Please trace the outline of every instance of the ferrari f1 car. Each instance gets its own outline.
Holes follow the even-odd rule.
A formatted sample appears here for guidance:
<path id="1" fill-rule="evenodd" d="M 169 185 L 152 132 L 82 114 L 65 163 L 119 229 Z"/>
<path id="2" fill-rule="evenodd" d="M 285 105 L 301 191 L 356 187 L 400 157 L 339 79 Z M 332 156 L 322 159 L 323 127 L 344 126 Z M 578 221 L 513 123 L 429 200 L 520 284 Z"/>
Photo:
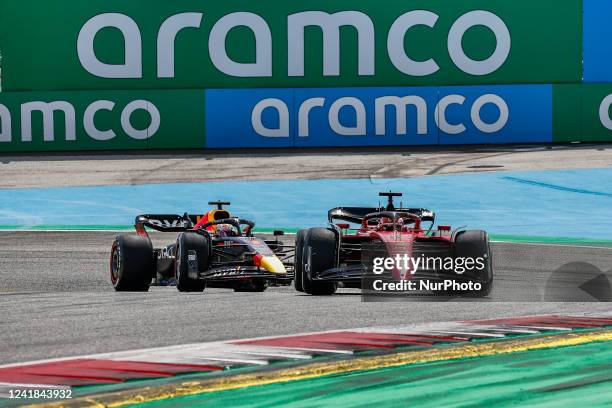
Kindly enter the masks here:
<path id="1" fill-rule="evenodd" d="M 188 215 L 140 215 L 136 217 L 135 224 L 136 234 L 118 235 L 112 246 L 110 262 L 111 283 L 117 291 L 147 291 L 151 285 L 176 285 L 180 292 L 202 292 L 207 286 L 232 288 L 236 291 L 262 292 L 270 285 L 291 285 L 293 264 L 286 261 L 293 257 L 293 246 L 286 246 L 277 237 L 283 233 L 276 230 L 274 240 L 266 241 L 251 235 L 255 224 L 251 221 L 234 217 L 224 207 L 230 202 L 209 202 L 216 207 L 202 216 Z M 176 242 L 162 248 L 154 248 L 146 228 L 164 232 L 178 232 Z"/>
<path id="2" fill-rule="evenodd" d="M 387 272 L 399 281 L 433 279 L 443 283 L 455 277 L 458 281 L 473 281 L 475 290 L 464 291 L 443 290 L 444 294 L 455 296 L 464 294 L 478 297 L 487 296 L 492 289 L 493 279 L 492 261 L 488 236 L 485 231 L 457 229 L 453 231 L 450 226 L 441 225 L 434 229 L 435 214 L 428 209 L 395 207 L 393 197 L 402 197 L 401 193 L 379 193 L 387 199 L 387 204 L 376 208 L 340 207 L 328 210 L 328 228 L 312 228 L 299 231 L 296 237 L 295 256 L 295 287 L 298 291 L 313 295 L 330 295 L 336 292 L 339 282 L 345 287 L 362 287 L 364 274 L 371 270 L 373 253 L 384 254 L 380 259 L 406 259 L 405 255 L 415 260 L 421 259 L 420 269 L 416 271 L 415 263 L 398 267 L 393 264 Z M 462 267 L 451 270 L 441 264 L 449 262 Z M 440 290 L 432 290 L 432 294 L 441 294 Z M 469 258 L 477 261 L 464 262 Z"/>

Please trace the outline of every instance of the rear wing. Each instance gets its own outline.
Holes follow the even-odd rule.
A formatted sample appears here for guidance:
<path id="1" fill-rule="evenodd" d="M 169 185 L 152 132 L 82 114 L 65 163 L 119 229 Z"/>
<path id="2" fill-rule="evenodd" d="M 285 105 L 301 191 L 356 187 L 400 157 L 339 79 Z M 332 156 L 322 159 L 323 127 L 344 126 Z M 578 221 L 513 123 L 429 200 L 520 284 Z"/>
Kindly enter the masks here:
<path id="1" fill-rule="evenodd" d="M 190 215 L 186 214 L 182 215 L 170 214 L 147 214 L 137 216 L 135 220 L 135 227 L 138 232 L 143 231 L 145 227 L 162 232 L 181 232 L 193 229 L 196 224 L 202 219 L 203 215 Z M 255 226 L 255 223 L 249 220 L 232 217 L 231 218 L 216 220 L 205 224 L 201 227 L 223 224 L 233 224 L 237 229 L 248 236 L 250 235 L 252 230 Z M 247 226 L 244 231 L 240 230 L 243 225 Z"/>
<path id="2" fill-rule="evenodd" d="M 365 216 L 372 213 L 385 211 L 384 207 L 379 208 L 363 207 L 337 207 L 328 211 L 328 220 L 331 224 L 335 220 L 348 221 L 346 222 L 361 224 Z M 406 212 L 418 216 L 422 221 L 435 223 L 435 213 L 427 209 L 417 208 L 396 208 L 395 212 Z"/>
<path id="3" fill-rule="evenodd" d="M 138 215 L 135 220 L 135 226 L 137 230 L 141 227 L 145 227 L 162 232 L 180 232 L 192 229 L 202 216 L 183 214 L 185 215 L 167 214 L 146 214 L 142 215 Z"/>

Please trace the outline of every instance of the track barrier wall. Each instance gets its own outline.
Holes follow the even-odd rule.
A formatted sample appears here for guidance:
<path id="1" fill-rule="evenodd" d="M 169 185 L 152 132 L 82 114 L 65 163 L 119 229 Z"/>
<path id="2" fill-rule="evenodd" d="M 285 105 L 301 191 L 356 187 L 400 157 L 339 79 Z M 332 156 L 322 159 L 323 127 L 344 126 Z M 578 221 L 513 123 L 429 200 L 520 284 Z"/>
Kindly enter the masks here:
<path id="1" fill-rule="evenodd" d="M 503 0 L 420 0 L 416 1 L 386 0 L 384 5 L 366 0 L 309 0 L 293 2 L 235 0 L 231 2 L 203 2 L 195 0 L 135 0 L 128 2 L 117 0 L 3 0 L 0 9 L 0 39 L 5 63 L 3 87 L 5 91 L 49 90 L 250 88 L 445 85 L 528 83 L 577 83 L 581 76 L 581 0 L 517 0 L 510 2 Z"/>
<path id="2" fill-rule="evenodd" d="M 0 95 L 0 152 L 204 148 L 484 144 L 612 141 L 612 83 L 612 50 L 610 45 L 612 6 L 604 0 L 531 0 L 413 1 L 389 0 L 384 7 L 368 1 L 336 0 L 333 4 L 320 0 L 291 3 L 237 1 L 205 5 L 194 0 L 163 1 L 71 0 L 3 0 L 0 6 L 0 44 L 2 91 Z"/>
<path id="3" fill-rule="evenodd" d="M 193 90 L 123 90 L 115 91 L 22 92 L 0 92 L 0 118 L 2 126 L 0 133 L 0 149 L 7 152 L 26 151 L 56 151 L 134 149 L 196 148 L 204 146 L 204 92 Z"/>
<path id="4" fill-rule="evenodd" d="M 423 87 L 405 88 L 339 88 L 212 90 L 206 91 L 207 147 L 263 147 L 293 146 L 300 147 L 341 146 L 406 145 L 513 143 L 535 141 L 552 142 L 552 87 L 548 85 L 524 85 L 520 86 Z M 223 124 L 231 116 L 231 124 Z"/>

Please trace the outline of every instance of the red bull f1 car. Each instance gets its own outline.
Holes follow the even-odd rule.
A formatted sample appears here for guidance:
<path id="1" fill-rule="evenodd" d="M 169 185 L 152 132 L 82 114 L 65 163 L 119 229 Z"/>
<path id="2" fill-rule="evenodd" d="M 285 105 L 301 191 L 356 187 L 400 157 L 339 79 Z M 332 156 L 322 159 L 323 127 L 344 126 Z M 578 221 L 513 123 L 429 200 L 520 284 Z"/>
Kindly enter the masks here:
<path id="1" fill-rule="evenodd" d="M 414 262 L 398 266 L 392 262 L 389 272 L 398 281 L 430 279 L 446 282 L 451 279 L 459 280 L 459 286 L 464 286 L 462 282 L 472 282 L 470 291 L 444 290 L 445 295 L 487 296 L 491 290 L 493 282 L 492 260 L 488 235 L 484 230 L 452 230 L 450 226 L 441 225 L 434 229 L 435 214 L 428 209 L 395 207 L 393 197 L 402 197 L 401 193 L 388 192 L 378 194 L 387 198 L 387 205 L 373 208 L 355 207 L 340 207 L 329 210 L 328 215 L 329 226 L 325 228 L 312 228 L 299 231 L 296 236 L 295 257 L 295 287 L 298 291 L 313 295 L 330 295 L 336 292 L 339 283 L 346 287 L 363 287 L 364 272 L 371 275 L 373 253 L 385 254 L 380 259 L 404 259 L 423 260 L 417 272 Z"/>
<path id="2" fill-rule="evenodd" d="M 117 291 L 147 291 L 151 285 L 175 285 L 181 292 L 202 292 L 207 286 L 232 288 L 236 291 L 262 292 L 270 285 L 290 285 L 293 278 L 293 264 L 287 261 L 293 257 L 293 246 L 284 245 L 279 239 L 280 231 L 275 232 L 275 239 L 267 241 L 253 236 L 252 232 L 255 224 L 251 221 L 232 216 L 229 211 L 223 208 L 231 203 L 218 201 L 208 203 L 217 207 L 200 216 L 160 214 L 156 215 L 140 215 L 136 217 L 135 224 L 136 234 L 118 235 L 112 246 L 110 262 L 111 283 Z M 178 232 L 176 242 L 162 248 L 154 248 L 146 228 L 164 232 Z"/>

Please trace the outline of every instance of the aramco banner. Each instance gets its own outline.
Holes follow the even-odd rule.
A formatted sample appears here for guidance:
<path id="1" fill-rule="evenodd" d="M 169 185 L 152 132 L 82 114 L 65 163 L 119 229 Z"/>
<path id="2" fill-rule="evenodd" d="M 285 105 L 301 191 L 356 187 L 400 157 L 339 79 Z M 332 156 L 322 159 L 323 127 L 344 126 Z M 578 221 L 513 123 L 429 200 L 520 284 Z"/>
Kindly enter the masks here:
<path id="1" fill-rule="evenodd" d="M 201 148 L 205 146 L 204 131 L 204 91 L 190 90 L 157 90 L 153 91 L 5 92 L 0 93 L 0 152 L 104 150 L 115 150 L 161 148 Z"/>
<path id="2" fill-rule="evenodd" d="M 464 144 L 491 144 L 545 142 L 552 142 L 552 85 L 503 85 L 503 86 L 371 88 L 221 89 L 206 90 L 206 146 L 211 148 L 242 147 L 293 147 L 407 145 Z"/>
<path id="3" fill-rule="evenodd" d="M 384 5 L 368 0 L 309 0 L 294 2 L 234 0 L 230 2 L 207 2 L 192 0 L 86 0 L 1 0 L 0 5 L 0 51 L 2 55 L 2 85 L 4 91 L 134 89 L 202 89 L 219 88 L 453 85 L 526 83 L 568 83 L 581 81 L 582 2 L 578 0 L 470 0 L 386 0 Z"/>

